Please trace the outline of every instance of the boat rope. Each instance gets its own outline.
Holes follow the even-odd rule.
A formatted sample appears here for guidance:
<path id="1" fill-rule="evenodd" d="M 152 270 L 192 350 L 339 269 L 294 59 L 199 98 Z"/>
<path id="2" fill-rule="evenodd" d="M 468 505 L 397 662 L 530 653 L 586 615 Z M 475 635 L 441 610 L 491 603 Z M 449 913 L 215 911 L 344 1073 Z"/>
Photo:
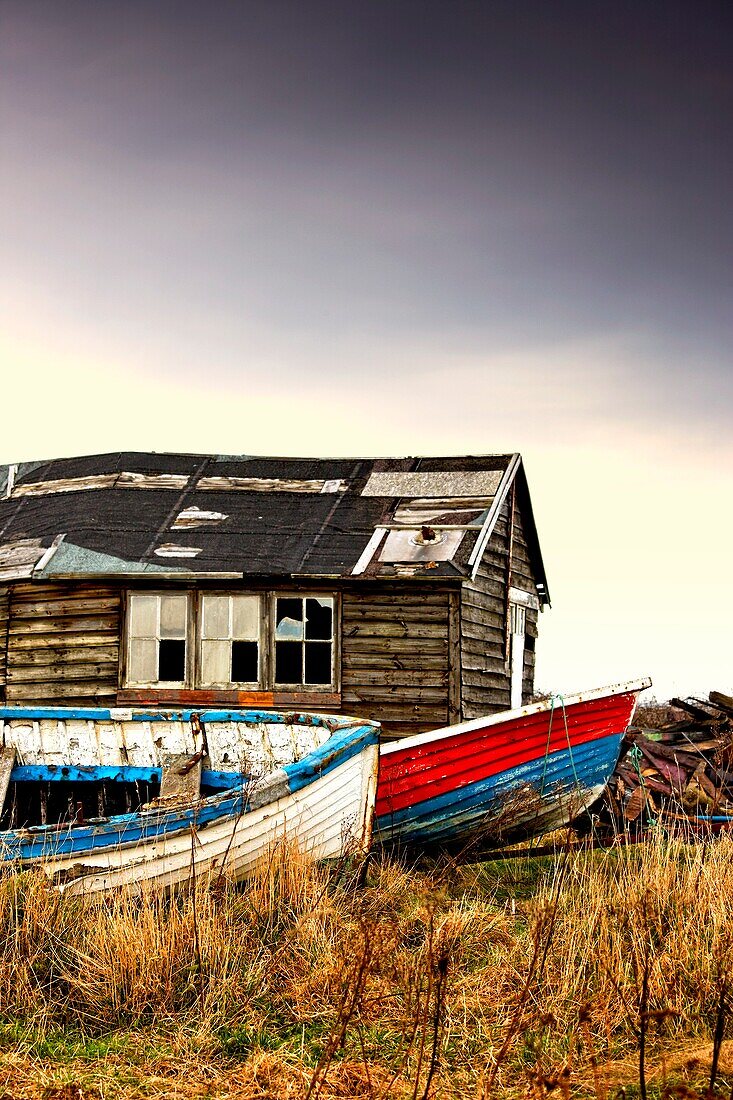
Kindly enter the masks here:
<path id="1" fill-rule="evenodd" d="M 544 789 L 550 750 L 553 720 L 555 709 L 558 704 L 562 712 L 564 728 L 570 763 L 576 787 L 580 787 L 580 782 L 575 764 L 573 751 L 569 733 L 567 714 L 563 695 L 558 693 L 551 696 L 550 701 L 550 712 L 547 738 L 544 757 L 540 794 L 544 794 Z"/>
<path id="2" fill-rule="evenodd" d="M 573 751 L 569 733 L 567 714 L 564 701 L 564 697 L 560 695 L 560 699 L 562 710 L 564 725 L 565 735 L 571 767 L 576 787 L 580 787 L 580 783 L 575 764 Z"/>
<path id="3" fill-rule="evenodd" d="M 551 739 L 552 728 L 556 697 L 553 693 L 550 700 L 550 709 L 547 738 L 544 756 L 543 767 L 540 789 L 540 797 L 544 796 L 544 791 Z"/>

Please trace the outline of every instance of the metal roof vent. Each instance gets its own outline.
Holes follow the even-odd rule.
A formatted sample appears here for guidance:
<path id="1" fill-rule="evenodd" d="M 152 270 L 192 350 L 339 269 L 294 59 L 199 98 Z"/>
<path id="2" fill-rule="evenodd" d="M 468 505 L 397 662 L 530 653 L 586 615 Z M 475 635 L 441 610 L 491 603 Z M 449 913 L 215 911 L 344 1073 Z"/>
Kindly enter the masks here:
<path id="1" fill-rule="evenodd" d="M 417 533 L 411 537 L 410 541 L 415 545 L 422 546 L 436 545 L 441 543 L 444 537 L 443 532 L 427 525 L 423 525 Z"/>

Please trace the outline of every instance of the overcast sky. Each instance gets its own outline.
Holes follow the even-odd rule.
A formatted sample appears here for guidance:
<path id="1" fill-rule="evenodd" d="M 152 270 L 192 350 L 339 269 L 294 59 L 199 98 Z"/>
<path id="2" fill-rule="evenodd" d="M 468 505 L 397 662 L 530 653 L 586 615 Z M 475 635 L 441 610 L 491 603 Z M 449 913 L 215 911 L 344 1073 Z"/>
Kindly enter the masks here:
<path id="1" fill-rule="evenodd" d="M 293 454 L 431 454 L 521 451 L 526 462 L 554 606 L 541 620 L 537 687 L 564 691 L 637 675 L 652 674 L 658 694 L 733 688 L 733 438 L 732 289 L 733 223 L 733 10 L 729 3 L 415 1 L 255 3 L 218 0 L 0 0 L 0 462 L 117 449 Z"/>

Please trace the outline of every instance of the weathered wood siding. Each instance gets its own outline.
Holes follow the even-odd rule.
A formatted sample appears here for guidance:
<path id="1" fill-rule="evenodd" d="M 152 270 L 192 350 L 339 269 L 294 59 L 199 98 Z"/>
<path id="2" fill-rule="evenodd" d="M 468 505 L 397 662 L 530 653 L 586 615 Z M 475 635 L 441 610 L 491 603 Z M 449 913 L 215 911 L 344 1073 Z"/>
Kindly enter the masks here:
<path id="1" fill-rule="evenodd" d="M 379 720 L 388 734 L 410 734 L 448 724 L 451 683 L 449 660 L 451 593 L 432 589 L 405 593 L 363 586 L 357 591 L 345 591 L 342 596 L 342 631 L 341 666 L 342 712 Z"/>
<path id="2" fill-rule="evenodd" d="M 6 672 L 7 664 L 7 639 L 9 607 L 9 589 L 0 589 L 0 702 L 5 702 L 5 696 Z"/>
<path id="3" fill-rule="evenodd" d="M 460 619 L 461 641 L 461 686 L 462 718 L 466 720 L 510 708 L 511 698 L 508 639 L 507 635 L 508 585 L 537 596 L 537 590 L 523 530 L 520 508 L 515 507 L 512 539 L 509 534 L 511 504 L 509 499 L 502 509 L 491 539 L 482 558 L 475 580 L 465 583 L 462 590 Z M 527 629 L 523 675 L 523 702 L 528 702 L 534 690 L 534 645 L 537 634 L 537 611 L 528 608 L 526 614 Z M 510 541 L 512 550 L 511 572 L 507 569 Z"/>
<path id="4" fill-rule="evenodd" d="M 7 652 L 6 699 L 11 705 L 109 705 L 115 702 L 117 689 L 121 624 L 119 586 L 76 584 L 19 584 L 11 589 Z"/>
<path id="5" fill-rule="evenodd" d="M 506 626 L 508 523 L 506 508 L 499 520 L 481 561 L 474 581 L 465 583 L 462 590 L 461 611 L 461 647 L 462 719 L 467 720 L 508 708 L 510 704 L 510 682 L 506 659 Z"/>

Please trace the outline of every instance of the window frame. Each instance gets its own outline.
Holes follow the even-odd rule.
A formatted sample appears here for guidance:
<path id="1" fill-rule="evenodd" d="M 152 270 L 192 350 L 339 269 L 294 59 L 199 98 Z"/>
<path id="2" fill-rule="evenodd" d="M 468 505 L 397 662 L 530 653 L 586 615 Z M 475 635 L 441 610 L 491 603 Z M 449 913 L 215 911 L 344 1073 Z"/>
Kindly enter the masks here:
<path id="1" fill-rule="evenodd" d="M 162 694 L 181 692 L 223 693 L 302 695 L 332 695 L 341 691 L 341 593 L 337 591 L 283 590 L 268 588 L 258 589 L 200 588 L 190 587 L 184 588 L 124 588 L 122 602 L 122 625 L 120 641 L 119 693 L 133 695 L 144 690 Z M 255 682 L 236 681 L 225 684 L 208 684 L 203 681 L 202 657 L 203 625 L 203 600 L 204 596 L 253 596 L 259 600 L 259 680 Z M 333 600 L 332 636 L 330 641 L 331 649 L 331 681 L 327 684 L 310 684 L 302 683 L 280 684 L 275 682 L 276 602 L 277 598 L 320 598 Z M 132 682 L 130 678 L 131 610 L 132 597 L 138 595 L 160 596 L 177 595 L 186 596 L 185 679 L 181 681 Z"/>
<path id="2" fill-rule="evenodd" d="M 288 693 L 298 693 L 329 694 L 340 691 L 340 655 L 341 651 L 340 638 L 340 592 L 312 591 L 273 590 L 269 594 L 268 623 L 270 663 L 270 678 L 268 682 L 272 691 Z M 276 682 L 276 623 L 277 599 L 304 599 L 317 598 L 331 599 L 333 603 L 331 645 L 331 681 L 327 684 L 309 684 L 302 682 L 280 683 Z M 304 637 L 301 644 L 306 645 L 304 618 Z"/>
<path id="3" fill-rule="evenodd" d="M 193 672 L 192 633 L 194 626 L 191 594 L 190 590 L 168 589 L 132 589 L 126 590 L 123 609 L 124 617 L 124 628 L 122 649 L 123 668 L 120 680 L 122 688 L 132 690 L 146 688 L 158 690 L 171 690 L 191 688 L 193 681 Z M 131 616 L 132 598 L 136 596 L 150 596 L 159 599 L 166 596 L 183 596 L 186 600 L 185 632 L 184 639 L 185 650 L 184 663 L 184 679 L 173 681 L 157 679 L 153 681 L 130 680 L 130 648 L 133 641 L 131 630 Z M 157 659 L 160 660 L 160 641 L 165 639 L 159 638 L 160 622 L 160 605 L 158 605 Z"/>
<path id="4" fill-rule="evenodd" d="M 196 657 L 194 675 L 194 686 L 196 690 L 222 690 L 263 691 L 267 690 L 267 663 L 265 656 L 267 648 L 266 641 L 266 623 L 268 611 L 266 593 L 240 590 L 200 589 L 195 592 L 195 601 Z M 204 601 L 206 597 L 243 597 L 256 598 L 258 605 L 258 679 L 254 681 L 228 681 L 224 683 L 214 683 L 203 681 L 203 645 L 204 641 L 203 626 Z M 229 638 L 230 645 L 237 639 Z"/>

